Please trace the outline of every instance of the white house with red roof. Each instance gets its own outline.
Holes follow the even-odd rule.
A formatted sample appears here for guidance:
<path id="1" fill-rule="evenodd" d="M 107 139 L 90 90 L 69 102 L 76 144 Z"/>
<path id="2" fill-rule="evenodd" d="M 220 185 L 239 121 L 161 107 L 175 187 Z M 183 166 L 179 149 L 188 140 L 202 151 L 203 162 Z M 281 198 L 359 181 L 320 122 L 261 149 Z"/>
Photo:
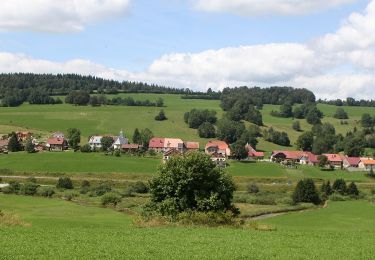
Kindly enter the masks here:
<path id="1" fill-rule="evenodd" d="M 270 158 L 270 161 L 274 162 L 276 161 L 280 162 L 285 161 L 290 161 L 295 163 L 299 163 L 301 158 L 305 155 L 305 152 L 303 151 L 285 151 L 275 150 L 277 151 L 273 151 Z"/>
<path id="2" fill-rule="evenodd" d="M 152 138 L 149 142 L 149 148 L 150 150 L 154 150 L 156 152 L 163 152 L 164 148 L 164 140 L 166 139 L 162 138 Z"/>
<path id="3" fill-rule="evenodd" d="M 326 156 L 328 160 L 329 163 L 336 168 L 342 168 L 343 166 L 343 156 L 339 154 L 323 154 L 323 156 Z"/>
<path id="4" fill-rule="evenodd" d="M 311 152 L 307 151 L 303 153 L 300 159 L 300 164 L 314 166 L 318 165 L 319 161 L 318 158 L 319 157 Z"/>
<path id="5" fill-rule="evenodd" d="M 199 143 L 200 142 L 195 142 L 187 141 L 185 142 L 184 143 L 184 147 L 186 151 L 198 151 L 200 146 Z"/>
<path id="6" fill-rule="evenodd" d="M 220 154 L 226 157 L 228 157 L 231 155 L 231 151 L 228 144 L 226 142 L 217 140 L 213 140 L 208 142 L 205 147 L 205 153 L 209 155 L 218 154 Z"/>
<path id="7" fill-rule="evenodd" d="M 122 130 L 121 130 L 119 134 L 119 136 L 118 136 L 113 140 L 115 140 L 113 144 L 112 145 L 112 146 L 114 150 L 118 150 L 122 149 L 122 145 L 127 144 L 129 143 L 127 137 L 126 139 Z"/>
<path id="8" fill-rule="evenodd" d="M 372 158 L 361 158 L 361 162 L 359 164 L 359 168 L 365 171 L 371 172 L 371 171 L 375 172 L 375 160 Z"/>
<path id="9" fill-rule="evenodd" d="M 343 166 L 345 169 L 354 168 L 358 168 L 361 161 L 361 158 L 359 157 L 352 157 L 344 156 L 343 159 Z"/>
<path id="10" fill-rule="evenodd" d="M 245 148 L 248 152 L 248 157 L 249 159 L 258 160 L 263 159 L 265 155 L 264 152 L 259 152 L 254 149 L 250 144 L 247 144 L 245 147 Z"/>

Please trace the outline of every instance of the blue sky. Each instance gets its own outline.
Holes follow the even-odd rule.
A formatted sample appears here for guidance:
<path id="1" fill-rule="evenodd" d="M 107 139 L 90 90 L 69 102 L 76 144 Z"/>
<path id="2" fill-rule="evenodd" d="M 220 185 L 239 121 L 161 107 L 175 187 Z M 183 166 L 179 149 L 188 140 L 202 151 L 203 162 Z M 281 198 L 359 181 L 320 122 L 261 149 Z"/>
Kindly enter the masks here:
<path id="1" fill-rule="evenodd" d="M 190 0 L 132 0 L 124 0 L 121 6 L 122 10 L 107 11 L 100 19 L 85 16 L 81 29 L 65 29 L 58 31 L 60 24 L 71 17 L 68 10 L 60 10 L 52 3 L 50 12 L 56 12 L 56 21 L 51 22 L 51 27 L 34 19 L 36 15 L 44 16 L 43 12 L 31 7 L 30 20 L 14 15 L 10 17 L 0 11 L 0 54 L 23 55 L 14 59 L 16 63 L 24 65 L 23 58 L 29 62 L 28 66 L 14 66 L 13 70 L 47 73 L 58 73 L 58 68 L 63 67 L 62 72 L 71 72 L 77 65 L 68 70 L 66 63 L 78 60 L 82 61 L 81 66 L 89 66 L 78 73 L 89 74 L 91 66 L 95 66 L 91 74 L 122 80 L 140 80 L 183 87 L 202 89 L 213 86 L 219 89 L 225 86 L 234 86 L 238 84 L 255 85 L 271 85 L 283 83 L 297 87 L 306 87 L 321 93 L 321 97 L 330 97 L 331 93 L 323 91 L 331 81 L 332 89 L 350 76 L 373 76 L 373 67 L 368 65 L 359 66 L 358 56 L 354 67 L 351 61 L 339 61 L 337 57 L 326 61 L 326 54 L 321 64 L 326 70 L 320 71 L 319 66 L 304 68 L 300 71 L 291 65 L 288 72 L 284 72 L 282 64 L 278 66 L 280 71 L 273 71 L 272 62 L 288 56 L 279 57 L 281 49 L 273 55 L 274 48 L 267 49 L 269 44 L 277 44 L 294 55 L 293 46 L 284 46 L 288 43 L 297 44 L 307 48 L 306 54 L 295 58 L 299 67 L 305 67 L 304 63 L 323 59 L 320 53 L 320 44 L 311 48 L 310 43 L 323 38 L 329 33 L 333 34 L 339 31 L 340 27 L 346 25 L 351 14 L 358 13 L 365 16 L 365 10 L 371 1 L 359 0 L 343 0 L 343 4 L 316 10 L 311 13 L 303 11 L 299 14 L 277 14 L 277 10 L 272 12 L 260 15 L 236 13 L 237 6 L 223 8 L 215 11 L 199 8 Z M 243 51 L 244 64 L 250 72 L 260 65 L 268 68 L 258 73 L 262 76 L 236 77 L 233 66 L 242 66 L 238 56 L 233 65 L 226 71 L 222 70 L 218 80 L 211 79 L 215 72 L 207 70 L 206 75 L 201 74 L 208 68 L 215 70 L 215 63 L 218 58 L 218 70 L 221 70 L 220 62 L 225 59 L 224 65 L 232 62 L 230 55 L 221 56 L 220 50 L 230 47 L 237 48 L 241 46 L 250 47 Z M 57 68 L 50 70 L 32 66 L 39 61 L 55 63 Z M 270 57 L 264 57 L 265 63 L 260 55 L 260 63 L 246 64 L 256 53 L 270 53 Z M 355 79 L 359 81 L 358 89 L 363 90 L 368 83 L 375 79 Z M 343 86 L 343 95 L 361 96 L 350 92 L 349 86 Z M 17 8 L 20 0 L 8 1 L 8 8 Z M 373 51 L 375 45 L 370 44 L 358 51 Z M 1 20 L 13 20 L 15 25 L 10 26 Z M 323 76 L 336 78 L 321 82 Z M 271 0 L 275 2 L 293 2 L 293 0 Z M 253 8 L 250 2 L 260 0 L 249 0 L 247 8 Z M 2 60 L 0 55 L 0 69 L 9 72 L 1 66 Z M 18 26 L 23 18 L 26 25 Z M 240 51 L 235 50 L 236 55 L 242 56 Z M 350 57 L 354 55 L 352 47 L 350 51 Z M 53 0 L 42 0 L 47 4 Z M 192 67 L 196 67 L 198 71 L 192 71 Z M 322 84 L 314 89 L 314 84 Z M 196 80 L 188 81 L 193 76 Z M 47 23 L 55 17 L 47 19 Z M 324 41 L 324 46 L 330 45 Z M 246 74 L 246 69 L 240 72 Z"/>

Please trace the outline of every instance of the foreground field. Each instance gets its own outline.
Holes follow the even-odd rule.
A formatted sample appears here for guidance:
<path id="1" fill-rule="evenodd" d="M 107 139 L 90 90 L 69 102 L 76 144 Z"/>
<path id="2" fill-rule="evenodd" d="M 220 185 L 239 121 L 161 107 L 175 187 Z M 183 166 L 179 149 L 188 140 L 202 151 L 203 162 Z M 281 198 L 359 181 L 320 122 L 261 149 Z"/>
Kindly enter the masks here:
<path id="1" fill-rule="evenodd" d="M 286 225 L 276 223 L 277 231 L 267 232 L 227 228 L 174 227 L 138 228 L 133 225 L 130 216 L 107 209 L 81 206 L 65 201 L 16 196 L 0 195 L 0 208 L 7 212 L 17 214 L 25 221 L 31 224 L 31 227 L 6 227 L 0 226 L 0 246 L 2 259 L 19 259 L 23 258 L 36 259 L 96 259 L 100 258 L 115 259 L 258 259 L 343 259 L 371 259 L 375 252 L 373 245 L 375 241 L 375 235 L 373 215 L 373 206 L 367 203 L 345 202 L 337 205 L 344 208 L 338 228 L 327 231 L 327 226 L 335 225 L 335 222 L 320 222 L 313 231 L 307 227 L 310 222 L 305 222 L 305 226 L 290 228 L 292 224 Z M 358 215 L 356 222 L 363 222 L 357 230 L 353 225 L 353 211 L 367 211 L 367 213 Z M 329 209 L 322 209 L 321 211 L 334 218 Z M 314 221 L 313 216 L 309 221 Z M 348 226 L 352 228 L 340 228 Z"/>
<path id="2" fill-rule="evenodd" d="M 45 152 L 43 153 L 29 154 L 21 152 L 4 155 L 0 155 L 0 169 L 6 169 L 17 174 L 47 175 L 51 174 L 55 175 L 60 174 L 102 174 L 145 175 L 151 175 L 157 172 L 157 167 L 161 164 L 161 158 L 150 158 L 123 156 L 119 157 L 107 156 L 101 153 L 91 153 L 91 154 L 67 152 L 61 153 L 53 153 Z M 297 168 L 287 168 L 275 163 L 263 162 L 254 163 L 246 162 L 229 161 L 229 166 L 225 170 L 233 176 L 240 176 L 257 179 L 294 180 L 304 178 L 309 178 L 327 180 L 325 179 L 333 180 L 339 178 L 347 180 L 371 182 L 372 180 L 363 173 L 356 172 L 352 173 L 345 171 L 338 170 L 331 172 L 322 171 L 317 167 L 300 166 Z M 0 173 L 0 175 L 6 175 L 6 173 Z"/>

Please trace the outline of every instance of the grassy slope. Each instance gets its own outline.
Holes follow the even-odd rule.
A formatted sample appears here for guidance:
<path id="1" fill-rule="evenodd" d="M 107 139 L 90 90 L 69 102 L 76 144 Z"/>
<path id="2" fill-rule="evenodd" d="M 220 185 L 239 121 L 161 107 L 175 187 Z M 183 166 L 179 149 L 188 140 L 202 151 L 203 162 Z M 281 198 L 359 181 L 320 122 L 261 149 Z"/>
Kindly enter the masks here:
<path id="1" fill-rule="evenodd" d="M 368 231 L 375 232 L 375 220 L 373 217 L 375 214 L 375 205 L 364 201 L 347 201 L 345 202 L 330 202 L 327 208 L 311 211 L 299 212 L 295 212 L 265 220 L 262 222 L 274 225 L 283 230 L 327 230 L 350 231 Z"/>
<path id="2" fill-rule="evenodd" d="M 8 196 L 0 195 L 0 206 L 4 211 L 16 213 L 24 220 L 32 224 L 32 227 L 0 227 L 0 241 L 1 255 L 3 259 L 18 259 L 22 258 L 43 259 L 95 259 L 99 258 L 116 259 L 130 258 L 135 259 L 246 259 L 339 259 L 343 256 L 348 259 L 371 258 L 375 252 L 373 245 L 375 241 L 373 220 L 357 218 L 364 223 L 363 228 L 368 225 L 368 232 L 351 229 L 341 230 L 337 229 L 327 232 L 321 227 L 315 230 L 300 230 L 296 231 L 283 229 L 273 232 L 259 232 L 255 231 L 223 228 L 191 228 L 177 227 L 137 228 L 132 226 L 130 217 L 126 215 L 107 209 L 79 206 L 72 203 L 62 201 L 18 196 Z M 368 206 L 364 204 L 353 209 L 367 210 Z M 343 217 L 339 226 L 347 223 Z M 346 207 L 347 211 L 352 208 Z"/>

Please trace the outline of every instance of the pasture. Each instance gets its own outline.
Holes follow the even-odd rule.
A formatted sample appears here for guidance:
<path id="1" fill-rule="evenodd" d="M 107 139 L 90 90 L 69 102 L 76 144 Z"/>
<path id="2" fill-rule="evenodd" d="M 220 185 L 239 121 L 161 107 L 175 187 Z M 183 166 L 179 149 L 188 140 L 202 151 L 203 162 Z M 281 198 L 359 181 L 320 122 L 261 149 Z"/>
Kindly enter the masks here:
<path id="1" fill-rule="evenodd" d="M 374 206 L 364 202 L 353 202 L 333 203 L 326 209 L 308 212 L 302 214 L 312 214 L 308 221 L 302 219 L 294 225 L 294 213 L 264 221 L 276 225 L 277 231 L 257 231 L 250 229 L 187 227 L 176 226 L 168 227 L 139 228 L 133 225 L 131 217 L 125 214 L 117 212 L 111 209 L 83 206 L 60 200 L 18 196 L 0 195 L 0 207 L 3 211 L 17 215 L 24 221 L 32 225 L 28 227 L 8 227 L 0 226 L 1 259 L 19 259 L 23 258 L 40 259 L 96 259 L 100 258 L 115 259 L 264 259 L 340 259 L 344 257 L 348 259 L 371 259 L 375 252 L 373 245 L 375 241 L 374 222 L 373 218 Z M 333 221 L 338 216 L 334 213 L 342 206 L 341 215 L 338 222 Z M 312 222 L 323 217 L 329 218 L 326 224 L 322 221 L 315 224 Z M 361 223 L 357 230 L 353 225 L 354 221 Z M 358 213 L 358 217 L 354 219 L 354 212 Z M 307 226 L 313 225 L 314 231 Z M 304 221 L 304 225 L 300 226 L 300 221 Z"/>
<path id="2" fill-rule="evenodd" d="M 161 157 L 149 157 L 123 156 L 119 157 L 111 156 L 107 156 L 102 153 L 88 153 L 70 152 L 45 152 L 32 154 L 28 154 L 24 152 L 5 154 L 0 154 L 0 169 L 4 169 L 9 170 L 15 174 L 32 175 L 51 175 L 55 176 L 61 174 L 78 175 L 100 175 L 105 178 L 106 174 L 115 174 L 120 178 L 134 175 L 137 179 L 139 175 L 146 176 L 150 176 L 156 173 L 158 167 L 162 162 Z M 279 180 L 285 182 L 288 180 L 295 180 L 303 178 L 310 178 L 322 180 L 334 180 L 338 178 L 342 178 L 348 181 L 372 182 L 372 180 L 360 172 L 349 172 L 340 170 L 330 171 L 321 171 L 318 167 L 302 166 L 295 168 L 288 168 L 275 163 L 263 162 L 251 163 L 253 162 L 241 162 L 230 160 L 229 165 L 225 170 L 232 176 L 244 177 L 252 179 L 270 179 Z"/>

